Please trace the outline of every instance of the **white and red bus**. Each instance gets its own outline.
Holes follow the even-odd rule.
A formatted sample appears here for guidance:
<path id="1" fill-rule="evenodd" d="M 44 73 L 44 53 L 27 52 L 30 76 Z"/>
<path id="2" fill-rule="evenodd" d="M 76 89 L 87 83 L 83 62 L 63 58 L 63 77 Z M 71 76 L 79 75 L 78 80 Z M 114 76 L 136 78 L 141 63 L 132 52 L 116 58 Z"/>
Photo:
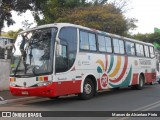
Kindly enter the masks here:
<path id="1" fill-rule="evenodd" d="M 142 89 L 144 85 L 148 83 L 150 84 L 156 80 L 156 62 L 154 48 L 152 44 L 143 42 L 120 36 L 100 31 L 77 25 L 66 23 L 54 23 L 56 24 L 51 24 L 39 26 L 19 33 L 19 34 L 15 43 L 15 49 L 13 50 L 13 54 L 11 66 L 10 85 L 10 89 L 11 93 L 15 96 L 40 96 L 53 98 L 59 96 L 73 94 L 77 94 L 83 99 L 88 99 L 94 96 L 98 90 L 103 90 L 113 88 L 126 87 L 130 86 L 137 89 Z"/>

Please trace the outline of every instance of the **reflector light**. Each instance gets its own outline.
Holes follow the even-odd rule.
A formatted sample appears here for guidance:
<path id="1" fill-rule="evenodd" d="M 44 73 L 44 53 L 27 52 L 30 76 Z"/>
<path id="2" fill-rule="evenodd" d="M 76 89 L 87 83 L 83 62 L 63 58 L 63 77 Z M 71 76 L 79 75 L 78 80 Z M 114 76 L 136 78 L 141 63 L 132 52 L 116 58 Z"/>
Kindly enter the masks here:
<path id="1" fill-rule="evenodd" d="M 40 76 L 39 78 L 38 76 L 38 81 L 48 81 L 48 76 Z"/>
<path id="2" fill-rule="evenodd" d="M 44 81 L 48 81 L 48 76 L 45 76 L 44 79 Z"/>
<path id="3" fill-rule="evenodd" d="M 10 82 L 15 82 L 17 80 L 13 77 L 10 77 Z"/>

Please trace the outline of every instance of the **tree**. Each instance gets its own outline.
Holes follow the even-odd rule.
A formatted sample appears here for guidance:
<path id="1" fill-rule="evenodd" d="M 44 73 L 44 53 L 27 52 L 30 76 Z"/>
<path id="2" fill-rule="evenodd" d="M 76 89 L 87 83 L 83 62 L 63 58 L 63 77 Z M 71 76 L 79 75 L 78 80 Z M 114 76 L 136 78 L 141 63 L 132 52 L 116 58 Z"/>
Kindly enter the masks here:
<path id="1" fill-rule="evenodd" d="M 93 4 L 96 5 L 102 5 L 106 4 L 108 0 L 92 0 Z"/>
<path id="2" fill-rule="evenodd" d="M 41 5 L 47 0 L 1 0 L 0 3 L 0 33 L 1 35 L 1 31 L 4 26 L 5 21 L 6 22 L 8 26 L 12 25 L 16 22 L 14 21 L 13 21 L 11 12 L 13 11 L 17 11 L 19 14 L 25 12 L 26 10 L 39 11 L 41 9 Z"/>
<path id="3" fill-rule="evenodd" d="M 36 22 L 37 20 L 38 25 L 51 23 L 60 22 L 67 22 L 82 25 L 109 32 L 121 35 L 126 35 L 126 34 L 129 29 L 133 29 L 136 28 L 135 21 L 136 23 L 136 19 L 130 18 L 132 19 L 127 19 L 123 14 L 122 9 L 121 11 L 120 6 L 116 7 L 114 3 L 108 3 L 107 4 L 108 0 L 93 0 L 89 3 L 87 3 L 87 0 L 51 0 L 46 3 L 42 5 L 43 7 L 41 10 L 41 12 L 35 12 L 34 15 Z"/>
<path id="4" fill-rule="evenodd" d="M 6 36 L 7 37 L 16 39 L 16 38 L 18 34 L 18 33 L 22 31 L 22 29 L 20 29 L 16 31 L 12 31 L 12 30 L 7 32 L 7 33 L 2 34 L 2 36 Z"/>
<path id="5" fill-rule="evenodd" d="M 125 18 L 125 17 L 122 13 L 118 12 L 117 8 L 111 4 L 106 4 L 102 6 L 94 6 L 82 8 L 78 8 L 76 9 L 71 13 L 65 17 L 57 19 L 56 22 L 68 22 L 85 26 L 93 28 L 104 31 L 121 35 L 124 35 L 128 30 L 132 28 L 132 29 L 136 27 L 134 23 L 135 20 L 134 19 L 130 20 Z"/>
<path id="6" fill-rule="evenodd" d="M 36 21 L 38 25 L 40 25 L 50 23 L 54 23 L 57 19 L 65 17 L 70 14 L 70 12 L 74 11 L 75 8 L 80 7 L 86 7 L 92 4 L 86 2 L 86 0 L 46 0 L 46 2 L 40 3 L 39 7 L 36 7 L 40 9 L 39 11 L 35 10 L 33 14 Z"/>
<path id="7" fill-rule="evenodd" d="M 118 34 L 123 35 L 130 29 L 133 29 L 137 27 L 134 23 L 137 21 L 134 19 L 127 19 L 123 14 L 122 7 L 117 6 L 113 3 L 109 4 L 107 0 L 93 0 L 89 3 L 88 0 L 10 0 L 12 1 L 6 0 L 0 0 L 3 2 L 0 6 L 0 18 L 0 34 L 5 22 L 6 21 L 8 26 L 14 24 L 14 20 L 13 22 L 11 11 L 13 10 L 16 11 L 20 14 L 26 11 L 27 10 L 31 10 L 38 25 L 57 22 L 69 22 L 87 26 L 91 27 L 105 31 Z M 26 21 L 24 21 L 25 28 L 29 26 L 29 23 Z M 126 4 L 122 4 L 121 6 L 126 6 Z M 121 1 L 127 1 L 125 0 L 118 0 Z"/>
<path id="8" fill-rule="evenodd" d="M 150 33 L 142 34 L 138 33 L 138 34 L 132 36 L 132 38 L 142 41 L 152 43 L 156 45 L 157 47 L 159 45 L 160 47 L 160 33 Z M 159 46 L 158 49 L 160 50 Z"/>

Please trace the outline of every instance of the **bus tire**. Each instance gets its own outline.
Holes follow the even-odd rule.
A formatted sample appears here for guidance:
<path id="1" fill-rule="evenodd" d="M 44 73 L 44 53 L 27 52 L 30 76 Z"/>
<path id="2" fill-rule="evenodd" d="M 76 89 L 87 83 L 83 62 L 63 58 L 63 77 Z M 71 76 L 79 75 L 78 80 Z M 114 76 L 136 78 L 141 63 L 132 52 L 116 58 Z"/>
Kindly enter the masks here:
<path id="1" fill-rule="evenodd" d="M 143 89 L 144 85 L 144 77 L 141 75 L 140 74 L 139 81 L 138 85 L 136 85 L 136 89 L 139 90 Z"/>
<path id="2" fill-rule="evenodd" d="M 94 96 L 94 92 L 95 90 L 94 89 L 95 87 L 91 79 L 87 78 L 86 78 L 83 85 L 83 92 L 80 94 L 79 95 L 80 99 L 85 100 L 92 98 Z"/>
<path id="3" fill-rule="evenodd" d="M 58 99 L 60 97 L 58 96 L 54 97 L 50 97 L 51 100 L 56 99 Z"/>
<path id="4" fill-rule="evenodd" d="M 153 85 L 153 82 L 148 83 L 151 85 Z"/>

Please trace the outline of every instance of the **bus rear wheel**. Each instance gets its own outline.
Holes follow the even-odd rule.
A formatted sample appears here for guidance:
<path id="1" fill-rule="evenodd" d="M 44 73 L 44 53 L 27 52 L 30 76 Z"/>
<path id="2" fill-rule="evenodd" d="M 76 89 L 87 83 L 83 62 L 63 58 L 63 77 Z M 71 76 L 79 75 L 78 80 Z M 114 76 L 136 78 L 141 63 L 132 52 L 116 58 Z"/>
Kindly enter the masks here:
<path id="1" fill-rule="evenodd" d="M 95 87 L 91 79 L 87 78 L 86 78 L 83 85 L 83 92 L 80 94 L 79 95 L 80 99 L 86 100 L 91 98 L 95 95 L 94 94 L 95 89 L 94 91 Z"/>
<path id="2" fill-rule="evenodd" d="M 144 85 L 144 77 L 141 75 L 140 74 L 139 81 L 138 85 L 136 85 L 136 89 L 140 90 L 143 89 Z"/>

